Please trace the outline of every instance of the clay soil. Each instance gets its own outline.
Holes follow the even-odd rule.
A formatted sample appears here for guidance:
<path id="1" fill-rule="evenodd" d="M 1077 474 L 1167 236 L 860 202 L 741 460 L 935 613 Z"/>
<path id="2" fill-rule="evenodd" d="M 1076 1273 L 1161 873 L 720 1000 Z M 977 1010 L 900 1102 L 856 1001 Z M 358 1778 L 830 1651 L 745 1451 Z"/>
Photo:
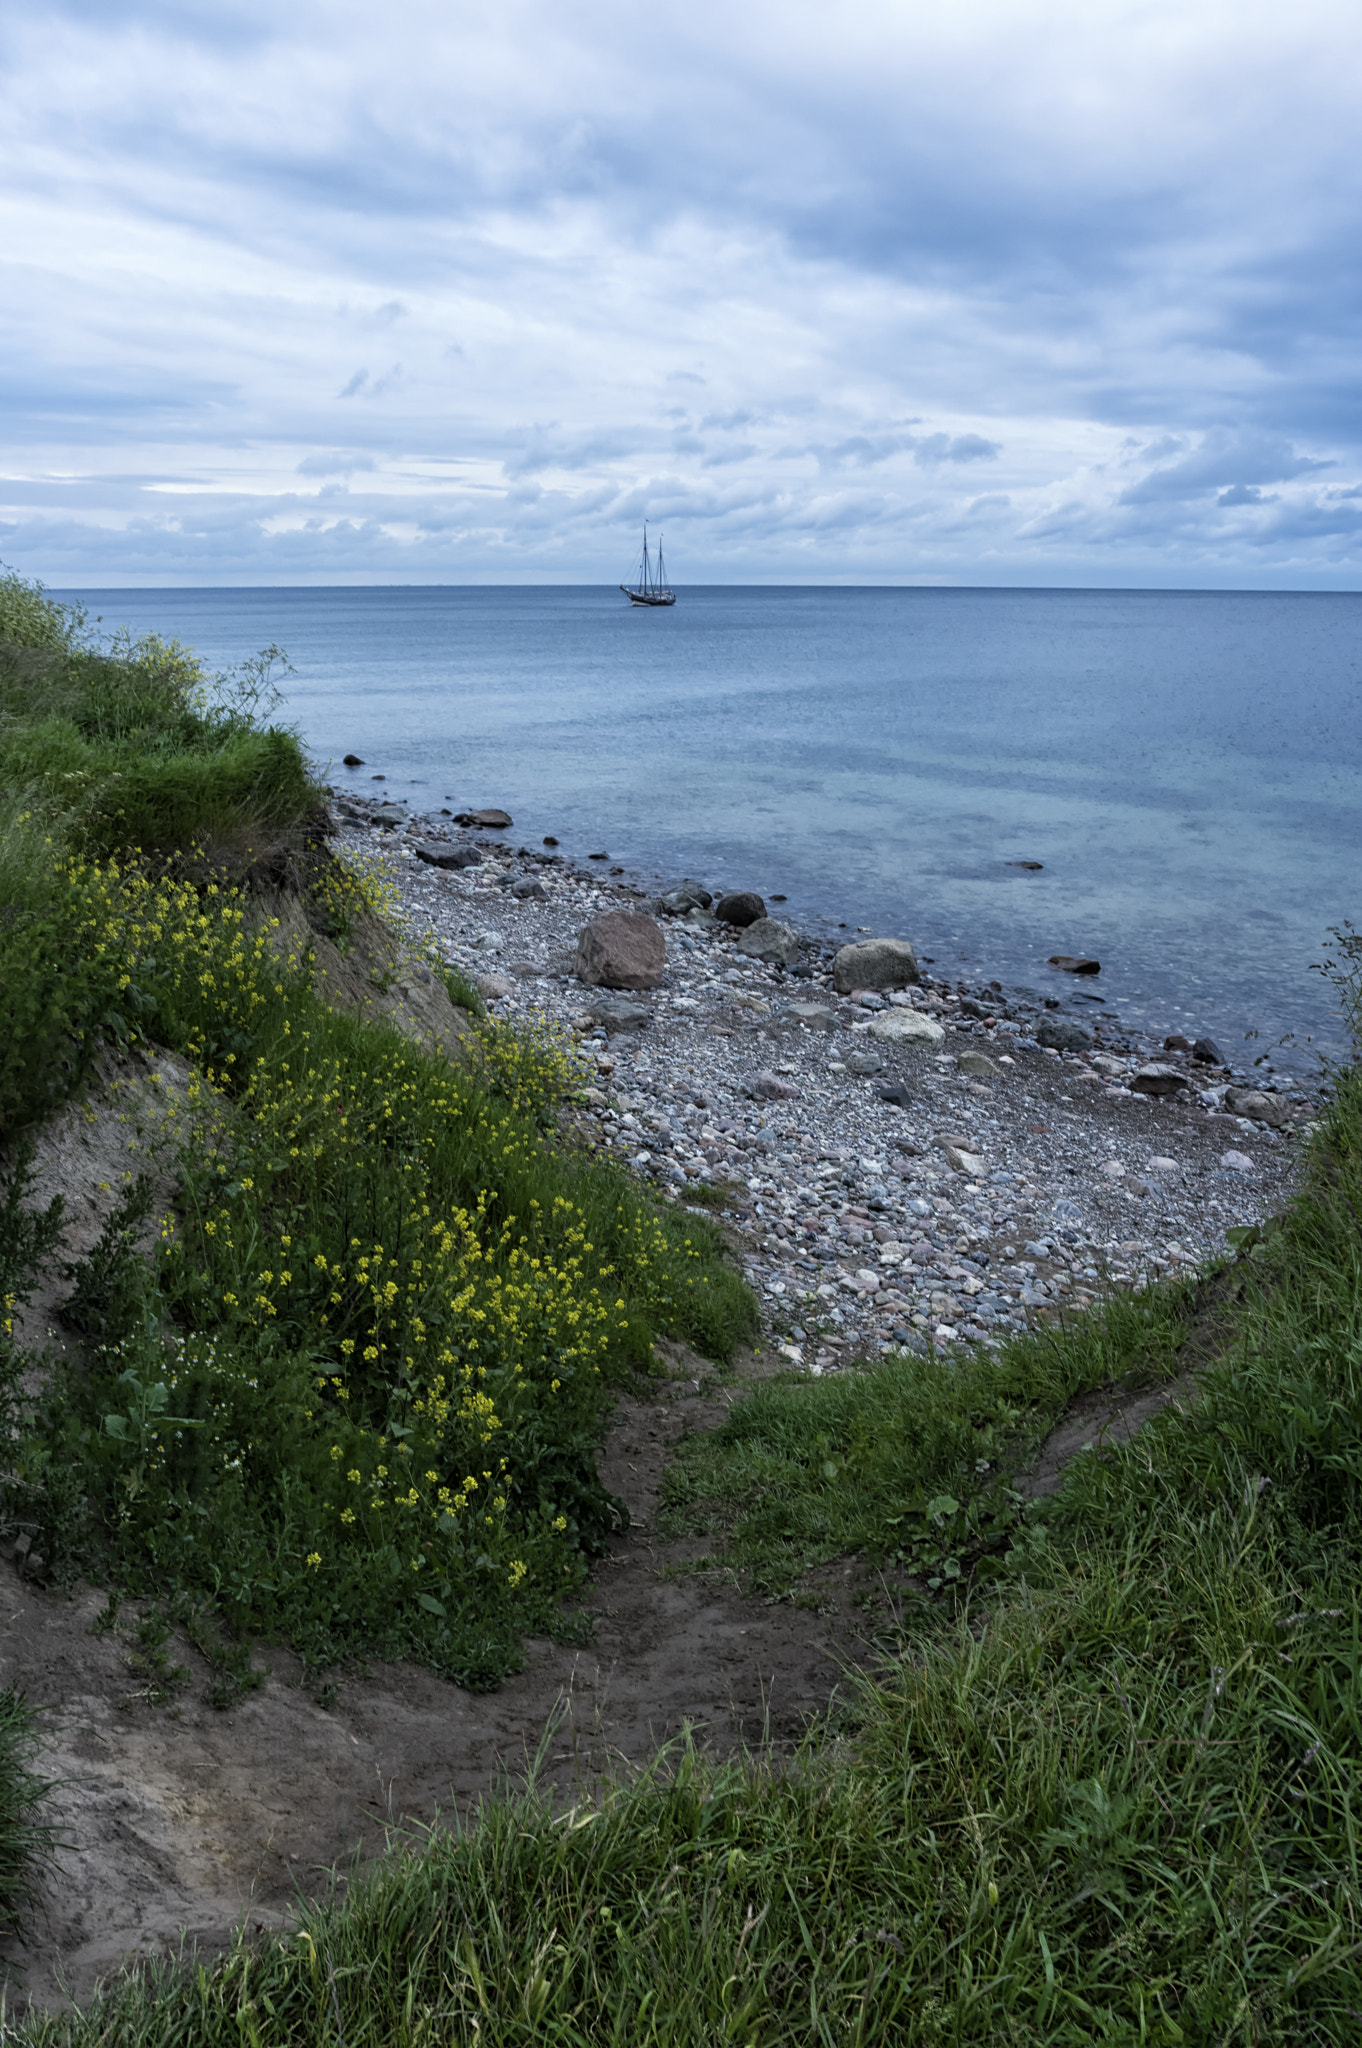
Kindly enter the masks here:
<path id="1" fill-rule="evenodd" d="M 227 1713 L 203 1704 L 207 1667 L 185 1640 L 164 1647 L 192 1676 L 169 1700 L 149 1700 L 146 1674 L 130 1670 L 132 1614 L 114 1634 L 95 1630 L 104 1597 L 88 1587 L 71 1596 L 30 1587 L 7 1569 L 0 1581 L 0 1666 L 42 1711 L 44 1774 L 60 1782 L 55 1804 L 65 1838 L 28 1925 L 28 1946 L 6 1945 L 9 2005 L 83 1999 L 121 1963 L 191 1945 L 218 1948 L 243 1920 L 267 1927 L 286 1923 L 301 1897 L 323 1896 L 402 1832 L 472 1808 L 500 1784 L 523 1782 L 537 1759 L 539 1780 L 567 1798 L 588 1793 L 601 1774 L 644 1762 L 688 1727 L 717 1754 L 745 1746 L 787 1754 L 833 1701 L 845 1674 L 873 1655 L 851 1567 L 819 1586 L 819 1611 L 749 1598 L 719 1573 L 668 1575 L 698 1554 L 694 1544 L 660 1542 L 653 1527 L 665 1460 L 682 1432 L 714 1426 L 766 1362 L 747 1356 L 732 1385 L 717 1387 L 706 1365 L 673 1348 L 653 1388 L 621 1402 L 599 1460 L 604 1484 L 627 1501 L 633 1524 L 599 1563 L 584 1602 L 595 1622 L 587 1648 L 530 1640 L 523 1669 L 494 1693 L 475 1696 L 412 1665 L 378 1665 L 341 1676 L 325 1696 L 304 1687 L 298 1660 L 273 1645 L 256 1646 L 267 1682 Z"/>

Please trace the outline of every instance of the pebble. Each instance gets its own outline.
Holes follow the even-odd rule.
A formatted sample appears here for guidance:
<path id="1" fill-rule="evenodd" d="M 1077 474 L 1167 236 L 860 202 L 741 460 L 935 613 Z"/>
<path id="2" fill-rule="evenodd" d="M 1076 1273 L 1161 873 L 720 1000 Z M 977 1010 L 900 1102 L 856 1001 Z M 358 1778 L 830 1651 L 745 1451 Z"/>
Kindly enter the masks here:
<path id="1" fill-rule="evenodd" d="M 1222 1113 L 1225 1091 L 1243 1077 L 1177 1052 L 1106 1017 L 1077 1026 L 1033 991 L 930 980 L 881 995 L 885 1008 L 864 1007 L 862 985 L 841 997 L 834 985 L 835 946 L 795 932 L 798 976 L 740 951 L 743 927 L 697 912 L 665 919 L 666 964 L 646 1000 L 585 987 L 571 971 L 583 927 L 610 909 L 647 909 L 658 893 L 569 857 L 546 857 L 465 831 L 455 844 L 480 853 L 480 865 L 449 869 L 420 861 L 413 842 L 439 842 L 447 821 L 401 812 L 402 833 L 374 829 L 377 802 L 346 792 L 336 838 L 352 854 L 394 866 L 408 928 L 479 983 L 496 1016 L 527 1023 L 543 1019 L 575 1034 L 597 1082 L 573 1113 L 591 1143 L 680 1204 L 697 1181 L 726 1192 L 723 1215 L 775 1342 L 792 1339 L 806 1370 L 820 1374 L 887 1350 L 996 1343 L 1009 1333 L 1226 1249 L 1225 1231 L 1280 1209 L 1294 1174 L 1293 1129 L 1311 1120 L 1315 1103 L 1280 1077 L 1267 1106 L 1288 1132 Z M 1142 1066 L 1168 1066 L 1184 1084 L 1157 1098 L 1131 1088 Z M 1253 1136 L 1259 1158 L 1225 1148 L 1226 1126 Z M 1042 1048 L 1042 1035 L 1077 1042 L 1075 1051 Z M 541 885 L 527 901 L 515 889 L 528 879 Z"/>

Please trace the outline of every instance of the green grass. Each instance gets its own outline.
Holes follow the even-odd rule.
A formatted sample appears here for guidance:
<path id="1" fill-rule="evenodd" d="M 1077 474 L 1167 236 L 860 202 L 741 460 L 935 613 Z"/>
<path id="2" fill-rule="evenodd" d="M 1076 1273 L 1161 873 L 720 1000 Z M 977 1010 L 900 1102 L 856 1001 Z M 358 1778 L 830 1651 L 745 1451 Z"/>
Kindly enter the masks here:
<path id="1" fill-rule="evenodd" d="M 686 1439 L 665 1479 L 661 1525 L 667 1533 L 709 1536 L 719 1546 L 691 1569 L 738 1570 L 750 1587 L 768 1595 L 785 1595 L 810 1571 L 849 1554 L 953 1586 L 961 1576 L 961 1558 L 995 1548 L 1017 1517 L 1009 1481 L 1074 1396 L 1113 1384 L 1156 1386 L 1178 1375 L 1181 1348 L 1196 1318 L 1199 1289 L 1190 1282 L 1112 1298 L 1100 1312 L 1009 1343 L 998 1355 L 982 1350 L 948 1357 L 895 1354 L 853 1372 L 814 1380 L 791 1374 L 757 1385 L 718 1430 Z"/>

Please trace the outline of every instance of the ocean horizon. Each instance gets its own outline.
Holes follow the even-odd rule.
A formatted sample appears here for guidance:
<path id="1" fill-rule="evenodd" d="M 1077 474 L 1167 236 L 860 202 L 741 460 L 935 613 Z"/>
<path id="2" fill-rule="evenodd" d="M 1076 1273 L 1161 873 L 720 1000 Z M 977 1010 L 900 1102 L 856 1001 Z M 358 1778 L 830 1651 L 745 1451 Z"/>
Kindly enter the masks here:
<path id="1" fill-rule="evenodd" d="M 568 853 L 602 852 L 647 880 L 759 889 L 774 912 L 831 937 L 865 928 L 911 939 L 937 971 L 1074 996 L 1073 983 L 1046 966 L 1050 953 L 1092 955 L 1103 969 L 1090 991 L 1131 1022 L 1219 1038 L 1232 1058 L 1305 1073 L 1342 1039 L 1335 995 L 1319 972 L 1331 929 L 1358 915 L 1362 597 L 1356 593 L 977 588 L 951 585 L 679 585 L 674 609 L 636 612 L 612 585 L 420 585 L 53 590 L 116 626 L 182 638 L 216 671 L 272 643 L 292 662 L 281 710 L 333 784 L 354 780 L 427 810 L 500 804 L 514 817 L 516 845 L 554 835 Z"/>

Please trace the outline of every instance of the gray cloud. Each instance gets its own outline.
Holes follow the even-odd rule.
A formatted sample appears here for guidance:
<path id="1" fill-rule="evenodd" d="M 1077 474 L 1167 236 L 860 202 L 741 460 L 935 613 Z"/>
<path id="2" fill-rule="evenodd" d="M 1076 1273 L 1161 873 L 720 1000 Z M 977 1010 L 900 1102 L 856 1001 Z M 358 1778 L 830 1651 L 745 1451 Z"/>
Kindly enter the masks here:
<path id="1" fill-rule="evenodd" d="M 1165 503 L 1196 498 L 1221 490 L 1220 504 L 1257 502 L 1248 492 L 1265 483 L 1284 482 L 1330 466 L 1329 459 L 1316 459 L 1300 453 L 1283 437 L 1249 431 L 1237 433 L 1214 429 L 1207 432 L 1198 446 L 1180 460 L 1155 469 L 1121 494 L 1120 502 L 1129 505 Z"/>

